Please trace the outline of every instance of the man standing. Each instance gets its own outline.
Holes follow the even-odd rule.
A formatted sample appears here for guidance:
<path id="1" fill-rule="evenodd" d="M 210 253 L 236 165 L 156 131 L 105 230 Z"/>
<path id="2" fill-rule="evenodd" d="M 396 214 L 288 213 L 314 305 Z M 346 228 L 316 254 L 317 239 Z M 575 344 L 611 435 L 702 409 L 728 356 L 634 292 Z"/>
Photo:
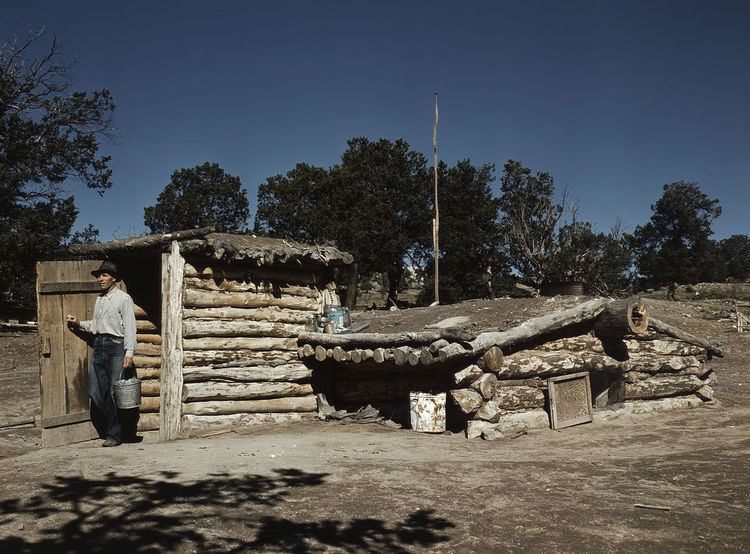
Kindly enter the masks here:
<path id="1" fill-rule="evenodd" d="M 120 380 L 123 370 L 133 367 L 133 358 L 136 339 L 136 325 L 133 302 L 130 296 L 115 286 L 121 277 L 116 264 L 105 260 L 98 269 L 91 272 L 98 282 L 101 292 L 95 303 L 93 319 L 88 321 L 79 321 L 76 316 L 69 314 L 65 318 L 70 329 L 81 329 L 94 335 L 93 362 L 89 374 L 89 394 L 93 402 L 105 419 L 104 447 L 112 447 L 120 444 L 122 431 L 114 398 L 114 384 Z"/>
<path id="2" fill-rule="evenodd" d="M 669 284 L 667 292 L 667 299 L 670 300 L 675 301 L 675 293 L 677 289 L 678 286 L 676 282 L 673 282 Z"/>

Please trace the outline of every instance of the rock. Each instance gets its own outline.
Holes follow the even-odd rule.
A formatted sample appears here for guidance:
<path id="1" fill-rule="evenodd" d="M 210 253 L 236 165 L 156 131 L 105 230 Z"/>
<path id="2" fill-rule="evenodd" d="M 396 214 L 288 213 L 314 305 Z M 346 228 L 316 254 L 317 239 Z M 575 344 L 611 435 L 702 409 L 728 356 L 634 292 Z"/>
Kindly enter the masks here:
<path id="1" fill-rule="evenodd" d="M 503 433 L 497 430 L 491 428 L 487 428 L 482 430 L 481 435 L 482 440 L 495 440 L 503 438 Z"/>
<path id="2" fill-rule="evenodd" d="M 426 325 L 425 328 L 430 329 L 440 329 L 459 328 L 463 326 L 471 324 L 471 318 L 467 316 L 456 316 L 454 317 L 447 318 L 435 323 Z"/>

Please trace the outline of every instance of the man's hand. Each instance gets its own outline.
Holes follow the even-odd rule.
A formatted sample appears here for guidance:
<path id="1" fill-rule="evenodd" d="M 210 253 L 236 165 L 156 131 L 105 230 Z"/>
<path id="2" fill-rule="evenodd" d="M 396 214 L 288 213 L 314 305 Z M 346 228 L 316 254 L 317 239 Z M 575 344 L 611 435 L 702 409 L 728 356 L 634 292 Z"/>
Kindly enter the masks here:
<path id="1" fill-rule="evenodd" d="M 72 329 L 76 329 L 80 328 L 80 323 L 79 319 L 75 316 L 70 314 L 67 314 L 66 318 L 67 326 Z"/>
<path id="2" fill-rule="evenodd" d="M 129 357 L 125 356 L 123 362 L 123 368 L 126 369 L 133 367 L 134 367 L 134 362 L 132 357 Z"/>

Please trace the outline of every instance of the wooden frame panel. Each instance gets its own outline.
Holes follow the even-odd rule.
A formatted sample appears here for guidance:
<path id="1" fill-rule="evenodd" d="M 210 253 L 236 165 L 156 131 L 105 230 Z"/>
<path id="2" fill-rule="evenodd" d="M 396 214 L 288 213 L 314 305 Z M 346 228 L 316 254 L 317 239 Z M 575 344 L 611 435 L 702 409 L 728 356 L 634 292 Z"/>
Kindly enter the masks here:
<path id="1" fill-rule="evenodd" d="M 547 378 L 549 394 L 550 416 L 552 429 L 559 429 L 593 421 L 593 412 L 589 372 L 581 372 L 573 374 Z"/>
<path id="2" fill-rule="evenodd" d="M 100 260 L 62 261 L 41 262 L 37 263 L 37 292 L 40 350 L 40 388 L 42 435 L 42 446 L 58 446 L 97 438 L 98 434 L 90 421 L 90 403 L 88 395 L 88 375 L 90 356 L 88 344 L 81 338 L 67 329 L 64 316 L 69 312 L 83 319 L 92 318 L 95 300 L 99 289 L 89 273 L 100 265 Z"/>

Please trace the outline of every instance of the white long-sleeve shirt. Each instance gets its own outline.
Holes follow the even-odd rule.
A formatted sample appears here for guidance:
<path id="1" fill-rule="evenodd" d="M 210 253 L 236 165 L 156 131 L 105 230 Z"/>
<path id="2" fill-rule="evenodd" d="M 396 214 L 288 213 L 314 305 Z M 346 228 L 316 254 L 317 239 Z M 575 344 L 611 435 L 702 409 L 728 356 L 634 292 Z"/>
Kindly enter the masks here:
<path id="1" fill-rule="evenodd" d="M 107 334 L 124 338 L 125 357 L 133 357 L 136 341 L 136 322 L 134 312 L 134 304 L 132 299 L 128 294 L 117 288 L 113 288 L 108 293 L 100 295 L 96 301 L 92 320 L 80 321 L 81 328 L 93 334 Z"/>

